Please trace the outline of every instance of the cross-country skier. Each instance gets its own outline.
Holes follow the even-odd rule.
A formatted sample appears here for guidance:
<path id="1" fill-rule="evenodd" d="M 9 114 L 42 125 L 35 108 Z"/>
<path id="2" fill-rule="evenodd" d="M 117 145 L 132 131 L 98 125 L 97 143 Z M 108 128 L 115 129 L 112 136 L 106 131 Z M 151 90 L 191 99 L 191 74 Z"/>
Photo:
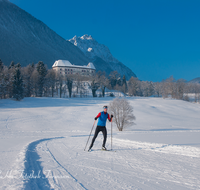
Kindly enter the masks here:
<path id="1" fill-rule="evenodd" d="M 111 118 L 107 112 L 107 110 L 108 106 L 104 106 L 103 108 L 104 110 L 98 114 L 95 118 L 96 121 L 98 119 L 97 127 L 96 128 L 95 133 L 90 146 L 88 151 L 92 148 L 95 140 L 98 135 L 99 132 L 102 131 L 104 139 L 103 138 L 102 150 L 107 150 L 105 146 L 107 137 L 106 123 L 107 119 L 111 122 L 113 117 L 113 115 L 111 115 Z"/>

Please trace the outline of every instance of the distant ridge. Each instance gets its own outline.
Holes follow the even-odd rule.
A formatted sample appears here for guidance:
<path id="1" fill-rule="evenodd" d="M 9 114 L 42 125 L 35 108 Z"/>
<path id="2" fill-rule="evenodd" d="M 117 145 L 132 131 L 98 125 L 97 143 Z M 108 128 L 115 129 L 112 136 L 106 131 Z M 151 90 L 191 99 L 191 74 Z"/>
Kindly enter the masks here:
<path id="1" fill-rule="evenodd" d="M 188 82 L 190 83 L 200 83 L 200 77 L 193 79 Z"/>
<path id="2" fill-rule="evenodd" d="M 87 65 L 89 62 L 89 60 L 82 51 L 71 43 L 67 41 L 57 34 L 41 21 L 35 18 L 28 13 L 7 0 L 0 0 L 0 58 L 5 65 L 10 65 L 11 61 L 13 61 L 16 63 L 20 62 L 21 66 L 25 66 L 31 63 L 37 63 L 42 60 L 50 69 L 54 62 L 59 59 L 68 60 L 73 64 L 82 65 Z"/>

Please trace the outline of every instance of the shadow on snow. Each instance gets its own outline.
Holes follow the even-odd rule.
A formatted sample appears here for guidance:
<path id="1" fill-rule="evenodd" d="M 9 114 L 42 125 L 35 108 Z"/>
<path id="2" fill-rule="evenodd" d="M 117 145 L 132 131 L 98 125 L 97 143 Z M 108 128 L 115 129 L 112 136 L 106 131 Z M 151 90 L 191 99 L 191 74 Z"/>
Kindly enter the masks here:
<path id="1" fill-rule="evenodd" d="M 32 190 L 38 189 L 47 190 L 51 189 L 50 186 L 48 179 L 47 179 L 43 170 L 43 167 L 41 166 L 41 162 L 39 161 L 40 157 L 37 152 L 36 149 L 37 145 L 42 142 L 45 141 L 47 141 L 55 139 L 63 138 L 65 137 L 59 137 L 55 138 L 48 138 L 35 141 L 29 144 L 26 151 L 25 160 L 25 167 L 23 175 L 25 180 L 24 187 L 25 190 L 27 189 Z"/>

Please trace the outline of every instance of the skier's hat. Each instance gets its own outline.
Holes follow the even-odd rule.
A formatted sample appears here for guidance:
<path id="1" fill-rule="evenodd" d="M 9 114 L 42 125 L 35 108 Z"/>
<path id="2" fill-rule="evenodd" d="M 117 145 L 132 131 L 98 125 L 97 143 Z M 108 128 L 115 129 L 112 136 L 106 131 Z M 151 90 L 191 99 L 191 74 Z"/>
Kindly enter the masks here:
<path id="1" fill-rule="evenodd" d="M 109 107 L 107 106 L 103 106 L 103 109 L 107 109 Z"/>

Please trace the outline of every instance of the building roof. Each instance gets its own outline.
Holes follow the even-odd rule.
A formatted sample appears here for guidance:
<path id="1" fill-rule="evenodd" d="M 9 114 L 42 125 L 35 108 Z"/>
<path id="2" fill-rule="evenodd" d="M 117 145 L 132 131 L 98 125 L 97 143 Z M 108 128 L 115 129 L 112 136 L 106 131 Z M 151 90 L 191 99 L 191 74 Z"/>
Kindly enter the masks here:
<path id="1" fill-rule="evenodd" d="M 52 67 L 74 67 L 88 69 L 88 68 L 96 70 L 96 69 L 92 62 L 90 62 L 87 66 L 83 66 L 73 65 L 67 60 L 59 60 L 55 61 L 55 62 Z"/>
<path id="2" fill-rule="evenodd" d="M 61 66 L 72 66 L 72 64 L 67 60 L 59 60 L 55 61 L 55 62 L 52 67 Z"/>
<path id="3" fill-rule="evenodd" d="M 88 62 L 90 63 L 86 66 L 92 69 L 95 69 L 96 71 L 96 69 L 92 62 Z"/>

